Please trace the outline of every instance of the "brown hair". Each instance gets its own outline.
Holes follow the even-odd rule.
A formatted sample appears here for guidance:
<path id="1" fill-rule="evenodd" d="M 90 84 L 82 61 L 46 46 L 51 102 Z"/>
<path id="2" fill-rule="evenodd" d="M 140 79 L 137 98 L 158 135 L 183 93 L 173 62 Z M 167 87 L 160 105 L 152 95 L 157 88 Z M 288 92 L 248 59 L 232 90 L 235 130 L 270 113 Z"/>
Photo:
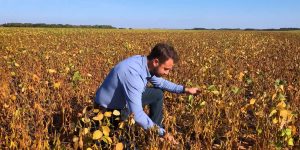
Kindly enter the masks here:
<path id="1" fill-rule="evenodd" d="M 160 63 L 164 63 L 166 61 L 171 58 L 172 60 L 173 58 L 174 63 L 176 63 L 180 60 L 179 59 L 177 52 L 174 49 L 174 47 L 168 44 L 164 43 L 159 43 L 155 45 L 148 56 L 147 55 L 148 60 L 152 60 L 156 58 L 158 59 Z"/>

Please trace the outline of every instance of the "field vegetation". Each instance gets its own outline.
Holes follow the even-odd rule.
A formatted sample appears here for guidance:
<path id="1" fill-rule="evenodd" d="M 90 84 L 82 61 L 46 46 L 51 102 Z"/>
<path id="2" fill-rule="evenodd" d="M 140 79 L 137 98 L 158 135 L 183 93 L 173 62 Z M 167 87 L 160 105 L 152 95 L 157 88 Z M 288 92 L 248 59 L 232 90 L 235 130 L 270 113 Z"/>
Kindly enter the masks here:
<path id="1" fill-rule="evenodd" d="M 209 31 L 149 30 L 70 29 L 62 28 L 58 29 L 44 28 L 0 28 L 0 147 L 12 149 L 71 149 L 75 148 L 88 149 L 131 149 L 135 147 L 141 149 L 300 149 L 299 134 L 300 122 L 299 118 L 300 96 L 300 32 L 227 31 Z M 131 117 L 124 121 L 119 120 L 119 125 L 113 125 L 111 121 L 119 118 L 119 111 L 103 112 L 93 108 L 93 101 L 96 90 L 113 66 L 120 61 L 130 56 L 138 54 L 147 55 L 152 47 L 159 42 L 167 42 L 172 44 L 178 52 L 181 60 L 175 67 L 167 79 L 176 83 L 199 87 L 202 92 L 197 96 L 166 93 L 164 101 L 164 122 L 167 132 L 171 133 L 179 141 L 178 145 L 163 141 L 152 131 L 145 131 L 135 124 Z"/>

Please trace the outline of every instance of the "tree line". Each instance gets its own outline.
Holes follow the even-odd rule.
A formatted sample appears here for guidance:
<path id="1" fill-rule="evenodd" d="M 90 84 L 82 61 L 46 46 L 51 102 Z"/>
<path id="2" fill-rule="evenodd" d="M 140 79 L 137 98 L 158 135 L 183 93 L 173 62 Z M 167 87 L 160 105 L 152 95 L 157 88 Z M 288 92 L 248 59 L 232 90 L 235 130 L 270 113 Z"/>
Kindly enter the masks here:
<path id="1" fill-rule="evenodd" d="M 221 28 L 217 29 L 211 28 L 212 29 L 204 28 L 194 28 L 192 29 L 184 29 L 187 30 L 234 30 L 249 31 L 289 31 L 296 30 L 300 30 L 300 28 L 269 28 L 263 29 L 247 28 L 243 29 L 237 28 Z"/>
<path id="2" fill-rule="evenodd" d="M 62 24 L 54 24 L 38 23 L 4 23 L 6 24 L 1 24 L 0 26 L 5 27 L 39 27 L 56 28 L 97 28 L 110 29 L 114 29 L 117 28 L 110 25 L 78 25 Z"/>

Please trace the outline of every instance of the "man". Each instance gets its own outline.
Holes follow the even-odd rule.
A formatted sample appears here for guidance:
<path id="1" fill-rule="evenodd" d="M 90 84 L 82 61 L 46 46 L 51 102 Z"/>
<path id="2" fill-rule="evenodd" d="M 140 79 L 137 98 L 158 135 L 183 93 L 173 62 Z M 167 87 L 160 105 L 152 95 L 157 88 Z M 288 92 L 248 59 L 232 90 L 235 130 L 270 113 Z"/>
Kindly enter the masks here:
<path id="1" fill-rule="evenodd" d="M 199 93 L 199 88 L 186 88 L 182 85 L 178 85 L 162 78 L 161 77 L 169 74 L 173 67 L 174 63 L 177 63 L 179 58 L 173 47 L 164 43 L 158 43 L 151 51 L 151 53 L 147 56 L 138 55 L 130 57 L 122 61 L 113 68 L 105 79 L 101 86 L 97 89 L 95 103 L 102 108 L 107 109 L 116 109 L 123 110 L 126 106 L 130 113 L 134 113 L 134 120 L 145 129 L 148 129 L 154 126 L 159 126 L 159 135 L 164 137 L 169 140 L 174 140 L 171 135 L 166 135 L 162 125 L 163 113 L 162 109 L 163 107 L 163 92 L 164 90 L 175 93 L 180 93 L 195 94 Z M 143 105 L 149 105 L 150 111 L 149 117 L 143 110 Z M 145 87 L 149 81 L 153 86 L 153 88 Z"/>

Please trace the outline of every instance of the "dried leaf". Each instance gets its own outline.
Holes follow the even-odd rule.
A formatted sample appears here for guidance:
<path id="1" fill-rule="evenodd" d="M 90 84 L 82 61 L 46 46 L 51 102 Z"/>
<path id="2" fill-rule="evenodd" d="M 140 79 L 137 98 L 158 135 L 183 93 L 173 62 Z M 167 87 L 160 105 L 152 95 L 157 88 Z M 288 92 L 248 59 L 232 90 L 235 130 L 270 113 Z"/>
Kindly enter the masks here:
<path id="1" fill-rule="evenodd" d="M 84 136 L 85 134 L 89 133 L 89 128 L 84 128 L 83 131 Z"/>
<path id="2" fill-rule="evenodd" d="M 58 72 L 54 69 L 47 69 L 47 72 L 51 74 Z"/>
<path id="3" fill-rule="evenodd" d="M 116 110 L 114 110 L 113 113 L 113 115 L 118 116 L 120 115 L 120 111 Z"/>
<path id="4" fill-rule="evenodd" d="M 256 99 L 252 98 L 250 101 L 250 104 L 253 105 L 255 103 Z"/>
<path id="5" fill-rule="evenodd" d="M 93 109 L 93 113 L 97 113 L 101 110 L 98 109 Z"/>
<path id="6" fill-rule="evenodd" d="M 116 150 L 123 150 L 124 146 L 123 143 L 117 143 L 116 146 Z"/>
<path id="7" fill-rule="evenodd" d="M 108 111 L 104 113 L 104 116 L 107 117 L 111 117 L 112 112 Z"/>
<path id="8" fill-rule="evenodd" d="M 53 84 L 53 86 L 55 89 L 59 89 L 61 84 L 61 82 L 57 82 Z"/>
<path id="9" fill-rule="evenodd" d="M 286 103 L 284 101 L 280 101 L 282 102 L 278 103 L 276 107 L 279 109 L 284 109 L 286 107 Z"/>
<path id="10" fill-rule="evenodd" d="M 95 140 L 96 140 L 100 139 L 103 135 L 103 134 L 100 130 L 96 130 L 93 134 L 93 137 L 91 137 Z"/>
<path id="11" fill-rule="evenodd" d="M 98 113 L 98 115 L 92 118 L 94 119 L 92 120 L 96 120 L 101 121 L 103 119 L 103 115 L 100 111 L 100 113 Z"/>
<path id="12" fill-rule="evenodd" d="M 102 126 L 103 133 L 105 136 L 109 136 L 110 131 L 109 127 L 105 126 Z"/>
<path id="13" fill-rule="evenodd" d="M 124 128 L 125 124 L 124 122 L 120 122 L 119 124 L 119 128 L 122 129 Z"/>

